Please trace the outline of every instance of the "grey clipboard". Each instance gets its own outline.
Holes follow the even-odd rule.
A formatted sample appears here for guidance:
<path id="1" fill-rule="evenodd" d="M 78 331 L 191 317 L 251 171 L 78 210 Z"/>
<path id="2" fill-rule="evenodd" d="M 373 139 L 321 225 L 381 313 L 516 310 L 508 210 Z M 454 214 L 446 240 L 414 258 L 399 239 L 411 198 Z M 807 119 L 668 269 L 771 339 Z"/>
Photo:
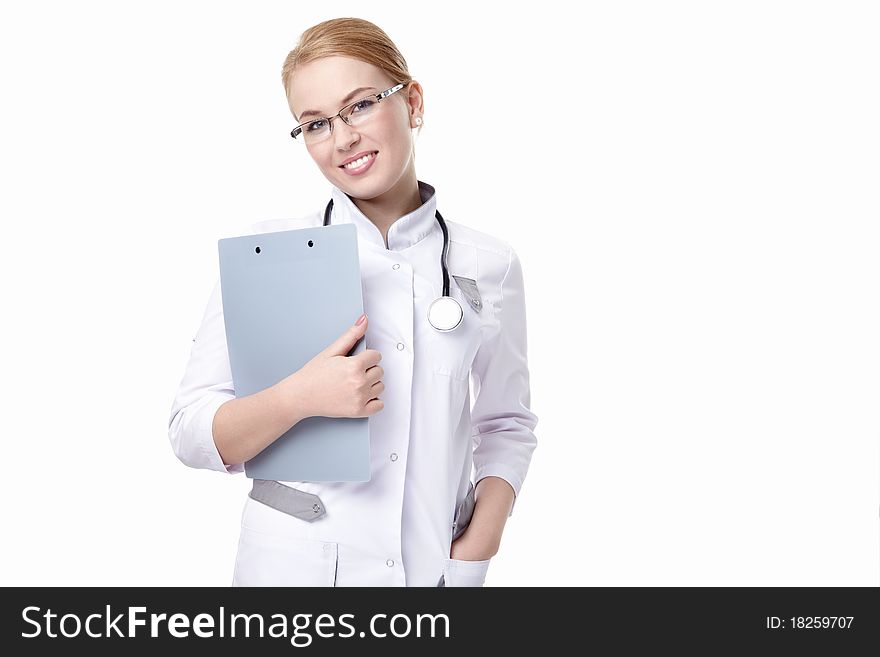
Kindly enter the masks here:
<path id="1" fill-rule="evenodd" d="M 236 397 L 247 396 L 271 386 L 298 370 L 351 326 L 363 311 L 363 302 L 356 229 L 353 224 L 338 224 L 218 239 L 222 302 L 230 364 Z M 370 477 L 370 452 L 368 418 L 334 418 L 315 416 L 300 421 L 245 464 L 246 477 L 282 481 L 368 481 Z M 360 354 L 366 348 L 362 337 L 348 355 Z"/>

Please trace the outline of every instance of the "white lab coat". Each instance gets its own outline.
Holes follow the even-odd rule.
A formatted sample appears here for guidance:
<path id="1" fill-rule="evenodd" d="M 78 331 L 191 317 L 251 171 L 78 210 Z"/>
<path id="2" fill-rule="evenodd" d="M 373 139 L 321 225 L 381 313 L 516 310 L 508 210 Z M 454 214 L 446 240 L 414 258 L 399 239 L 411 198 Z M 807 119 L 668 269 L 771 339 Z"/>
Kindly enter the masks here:
<path id="1" fill-rule="evenodd" d="M 340 189 L 334 186 L 331 224 L 354 223 L 357 228 L 364 306 L 369 318 L 365 347 L 382 352 L 384 409 L 369 418 L 371 449 L 371 479 L 367 482 L 317 483 L 286 481 L 280 482 L 320 496 L 327 514 L 315 522 L 304 521 L 246 497 L 232 585 L 325 586 L 437 586 L 442 574 L 447 586 L 482 585 L 490 560 L 475 562 L 449 559 L 454 513 L 467 494 L 473 469 L 473 483 L 490 474 L 508 481 L 518 497 L 536 444 L 536 415 L 531 412 L 526 347 L 526 317 L 522 270 L 515 251 L 503 241 L 445 218 L 449 233 L 450 291 L 465 311 L 462 323 L 450 333 L 437 332 L 427 321 L 428 305 L 442 293 L 441 254 L 443 235 L 435 216 L 437 198 L 433 186 L 418 181 L 423 204 L 390 226 L 387 249 L 379 230 Z M 169 421 L 169 439 L 178 458 L 188 466 L 232 473 L 244 472 L 242 464 L 224 465 L 212 439 L 212 422 L 218 406 L 235 397 L 227 350 L 218 277 L 196 336 L 188 364 L 174 400 Z M 323 225 L 323 208 L 306 218 L 266 220 L 252 225 L 251 234 Z M 483 299 L 479 314 L 470 305 L 452 275 L 475 279 Z M 474 386 L 474 403 L 471 409 L 469 375 Z"/>

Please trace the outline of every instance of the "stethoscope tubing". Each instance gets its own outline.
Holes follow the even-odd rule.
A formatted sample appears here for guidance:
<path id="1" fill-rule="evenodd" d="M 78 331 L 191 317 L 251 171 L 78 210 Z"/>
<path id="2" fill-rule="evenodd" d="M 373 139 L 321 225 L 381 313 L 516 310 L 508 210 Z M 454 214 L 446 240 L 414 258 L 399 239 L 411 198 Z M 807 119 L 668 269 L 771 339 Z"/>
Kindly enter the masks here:
<path id="1" fill-rule="evenodd" d="M 435 216 L 441 228 L 443 235 L 443 245 L 441 253 L 441 267 L 443 283 L 443 297 L 449 297 L 450 286 L 450 282 L 447 264 L 449 240 L 448 235 L 448 230 L 445 221 L 439 211 L 435 209 Z M 330 218 L 333 205 L 332 197 L 325 209 L 323 225 L 326 226 L 330 225 Z"/>

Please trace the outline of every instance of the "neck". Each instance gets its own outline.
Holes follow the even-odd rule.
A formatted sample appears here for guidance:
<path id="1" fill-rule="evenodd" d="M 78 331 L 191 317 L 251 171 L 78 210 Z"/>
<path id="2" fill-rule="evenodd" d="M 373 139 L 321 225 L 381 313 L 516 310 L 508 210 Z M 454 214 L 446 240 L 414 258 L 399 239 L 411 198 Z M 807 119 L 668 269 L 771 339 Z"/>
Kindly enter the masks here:
<path id="1" fill-rule="evenodd" d="M 421 197 L 415 172 L 413 170 L 401 177 L 395 185 L 383 194 L 370 199 L 360 199 L 352 198 L 352 201 L 361 212 L 374 223 L 381 233 L 387 249 L 387 234 L 390 227 L 397 219 L 410 213 L 422 205 Z"/>

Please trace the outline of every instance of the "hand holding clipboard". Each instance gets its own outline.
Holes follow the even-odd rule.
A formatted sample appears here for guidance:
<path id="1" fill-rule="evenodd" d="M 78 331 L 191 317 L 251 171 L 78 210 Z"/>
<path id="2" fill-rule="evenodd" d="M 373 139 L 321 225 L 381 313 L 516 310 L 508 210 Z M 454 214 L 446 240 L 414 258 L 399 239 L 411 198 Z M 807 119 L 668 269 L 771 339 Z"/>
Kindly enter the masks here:
<path id="1" fill-rule="evenodd" d="M 358 340 L 362 339 L 367 330 L 368 320 L 363 314 L 358 322 L 347 330 L 329 346 L 317 355 L 293 375 L 305 381 L 308 385 L 298 386 L 297 402 L 309 416 L 340 417 L 368 417 L 382 410 L 385 404 L 379 397 L 385 389 L 383 381 L 384 371 L 380 364 L 381 354 L 378 350 L 366 349 L 357 355 L 349 356 Z"/>

